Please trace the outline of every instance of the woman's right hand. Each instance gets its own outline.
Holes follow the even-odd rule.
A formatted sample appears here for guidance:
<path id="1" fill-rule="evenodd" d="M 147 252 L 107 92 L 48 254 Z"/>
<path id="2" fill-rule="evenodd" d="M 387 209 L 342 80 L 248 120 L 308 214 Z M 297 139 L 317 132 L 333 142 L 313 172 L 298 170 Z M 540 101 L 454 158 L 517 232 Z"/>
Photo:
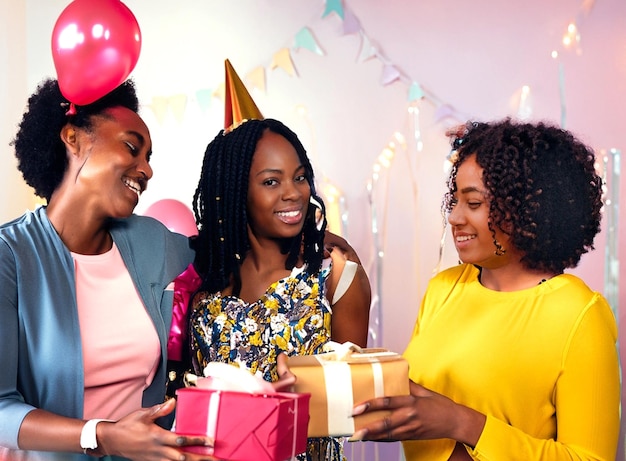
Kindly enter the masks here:
<path id="1" fill-rule="evenodd" d="M 279 377 L 278 381 L 273 382 L 272 385 L 277 392 L 293 392 L 293 386 L 296 381 L 296 377 L 290 370 L 288 366 L 288 357 L 286 353 L 282 352 L 277 355 L 277 370 Z"/>
<path id="2" fill-rule="evenodd" d="M 456 403 L 447 397 L 427 389 L 420 385 L 410 381 L 410 394 L 402 396 L 384 397 L 373 399 L 355 406 L 353 416 L 380 410 L 390 411 L 388 415 L 363 427 L 352 436 L 351 440 L 415 440 L 449 438 L 474 447 L 481 434 L 485 424 L 486 416 L 472 409 Z"/>
<path id="3" fill-rule="evenodd" d="M 94 455 L 115 455 L 125 457 L 137 461 L 173 460 L 186 461 L 216 460 L 212 456 L 192 453 L 182 451 L 180 447 L 191 446 L 200 446 L 208 448 L 207 452 L 212 452 L 213 441 L 207 437 L 197 436 L 183 436 L 162 428 L 155 423 L 157 419 L 171 413 L 175 407 L 175 400 L 171 399 L 161 404 L 134 412 L 114 423 L 104 422 L 97 425 L 97 437 L 99 448 L 95 451 Z"/>
<path id="4" fill-rule="evenodd" d="M 198 446 L 208 449 L 204 453 L 212 453 L 213 441 L 207 437 L 182 436 L 157 425 L 156 420 L 173 412 L 176 404 L 173 398 L 164 403 L 136 411 L 115 422 L 101 421 L 96 427 L 96 437 L 98 448 L 94 450 L 89 450 L 88 454 L 95 456 L 112 455 L 124 457 L 136 461 L 161 461 L 165 460 L 190 461 L 216 460 L 208 454 L 201 455 L 185 452 L 181 447 Z M 23 450 L 61 452 L 82 452 L 79 446 L 80 434 L 86 422 L 73 418 L 68 418 L 39 409 L 35 409 L 27 414 L 21 425 L 17 445 Z"/>

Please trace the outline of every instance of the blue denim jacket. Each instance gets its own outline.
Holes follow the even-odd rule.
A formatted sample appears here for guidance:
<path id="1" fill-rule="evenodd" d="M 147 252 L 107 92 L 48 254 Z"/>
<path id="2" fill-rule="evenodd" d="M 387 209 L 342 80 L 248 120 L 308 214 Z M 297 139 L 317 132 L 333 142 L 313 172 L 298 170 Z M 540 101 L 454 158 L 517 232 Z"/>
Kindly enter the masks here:
<path id="1" fill-rule="evenodd" d="M 23 418 L 36 407 L 64 416 L 82 419 L 84 394 L 83 364 L 81 340 L 77 311 L 74 266 L 71 255 L 48 220 L 45 207 L 40 208 L 0 227 L 0 459 L 57 460 L 81 460 L 94 459 L 87 456 L 67 453 L 30 453 L 6 449 L 17 449 L 18 434 Z M 151 385 L 143 393 L 143 407 L 163 402 L 166 386 L 166 358 L 167 340 L 170 326 L 173 292 L 165 289 L 169 283 L 186 268 L 194 258 L 186 236 L 170 232 L 164 225 L 152 218 L 133 215 L 129 219 L 111 220 L 110 231 L 145 306 L 154 323 L 161 345 L 161 362 Z"/>

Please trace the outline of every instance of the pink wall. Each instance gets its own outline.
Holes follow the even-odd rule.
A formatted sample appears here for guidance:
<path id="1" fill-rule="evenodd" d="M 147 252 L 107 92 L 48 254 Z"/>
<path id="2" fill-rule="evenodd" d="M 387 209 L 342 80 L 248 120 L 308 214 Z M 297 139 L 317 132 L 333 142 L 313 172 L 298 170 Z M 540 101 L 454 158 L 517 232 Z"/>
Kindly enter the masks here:
<path id="1" fill-rule="evenodd" d="M 400 352 L 408 340 L 424 288 L 434 269 L 456 263 L 453 246 L 446 239 L 442 259 L 439 255 L 441 234 L 439 205 L 444 183 L 444 161 L 449 149 L 443 134 L 448 125 L 469 117 L 483 120 L 518 115 L 521 87 L 530 86 L 527 108 L 532 119 L 560 122 L 565 108 L 565 125 L 596 149 L 625 148 L 623 129 L 626 116 L 626 5 L 622 0 L 565 0 L 513 2 L 434 0 L 417 1 L 344 0 L 343 6 L 352 15 L 342 21 L 335 12 L 324 17 L 324 0 L 178 0 L 126 0 L 143 30 L 143 50 L 134 74 L 144 106 L 143 114 L 153 133 L 155 176 L 140 205 L 139 211 L 160 198 L 174 198 L 190 203 L 203 150 L 222 125 L 222 102 L 214 98 L 209 107 L 199 107 L 196 90 L 217 89 L 223 78 L 223 60 L 228 57 L 242 77 L 259 66 L 265 69 L 266 91 L 252 91 L 264 115 L 286 121 L 301 137 L 313 159 L 321 185 L 338 186 L 345 204 L 345 234 L 358 250 L 381 297 L 380 326 L 372 325 L 383 345 Z M 27 75 L 29 92 L 44 75 L 55 75 L 48 42 L 55 20 L 69 0 L 27 0 Z M 390 169 L 383 168 L 373 196 L 384 256 L 377 258 L 367 186 L 380 153 L 394 138 L 395 131 L 401 133 L 407 145 L 397 143 Z M 604 234 L 598 238 L 595 252 L 585 256 L 577 272 L 595 289 L 603 291 Z M 154 97 L 173 101 L 178 94 L 188 98 L 180 114 L 168 109 L 163 120 L 156 119 Z M 293 49 L 296 33 L 306 26 L 313 35 L 323 55 L 304 48 Z M 270 68 L 276 52 L 287 47 L 298 75 Z M 414 104 L 420 114 L 407 112 L 409 88 L 414 80 L 424 88 L 427 97 Z M 579 26 L 580 43 L 565 49 L 561 39 L 572 20 Z M 385 85 L 385 64 L 400 74 L 398 79 Z M 623 180 L 619 228 L 624 229 L 626 217 Z M 621 284 L 620 307 L 626 310 L 626 287 Z M 452 117 L 441 118 L 442 106 L 449 106 Z M 418 127 L 423 148 L 419 151 L 414 128 Z M 621 245 L 619 257 L 626 264 L 626 245 Z M 560 52 L 557 60 L 551 57 L 552 50 Z M 347 21 L 356 28 L 346 31 Z"/>

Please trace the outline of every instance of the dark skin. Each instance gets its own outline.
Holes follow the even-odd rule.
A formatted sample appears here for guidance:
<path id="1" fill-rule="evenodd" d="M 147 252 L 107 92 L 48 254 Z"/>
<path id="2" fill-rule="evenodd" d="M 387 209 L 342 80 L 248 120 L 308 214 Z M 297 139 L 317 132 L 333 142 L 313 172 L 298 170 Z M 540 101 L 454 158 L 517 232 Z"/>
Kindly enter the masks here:
<path id="1" fill-rule="evenodd" d="M 107 220 L 112 217 L 123 218 L 131 214 L 152 173 L 149 161 L 152 146 L 148 128 L 136 113 L 126 108 L 119 107 L 106 110 L 107 117 L 95 116 L 93 132 L 88 132 L 67 123 L 59 134 L 65 144 L 69 164 L 62 181 L 52 195 L 47 208 L 48 217 L 61 239 L 70 251 L 90 255 L 101 254 L 111 249 L 112 239 L 107 227 Z M 136 411 L 115 422 L 104 422 L 97 425 L 97 438 L 99 447 L 90 454 L 99 456 L 108 454 L 126 457 L 137 461 L 176 460 L 196 461 L 210 459 L 206 456 L 182 452 L 181 447 L 191 445 L 211 446 L 213 442 L 206 437 L 183 437 L 156 425 L 155 420 L 174 411 L 175 401 L 171 401 Z M 83 453 L 79 441 L 85 421 L 61 416 L 36 408 L 24 418 L 18 437 L 19 449 Z"/>
<path id="2" fill-rule="evenodd" d="M 468 407 L 456 403 L 442 395 L 431 391 L 411 381 L 409 395 L 377 398 L 356 406 L 352 414 L 357 415 L 382 410 L 390 410 L 391 414 L 383 419 L 374 422 L 358 431 L 352 436 L 351 440 L 415 440 L 449 438 L 459 442 L 449 460 L 471 459 L 461 444 L 465 444 L 473 447 L 477 443 L 486 422 L 486 416 Z"/>
<path id="3" fill-rule="evenodd" d="M 483 182 L 483 169 L 478 165 L 474 156 L 470 156 L 460 165 L 456 180 L 455 204 L 448 217 L 459 256 L 463 261 L 482 266 L 481 281 L 482 285 L 494 291 L 511 292 L 535 287 L 543 279 L 548 279 L 556 274 L 548 272 L 539 272 L 528 268 L 521 262 L 523 253 L 512 245 L 510 238 L 502 229 L 495 230 L 496 238 L 506 250 L 504 254 L 496 256 L 492 233 L 489 227 L 489 195 Z M 354 440 L 379 440 L 384 439 L 407 440 L 419 440 L 444 438 L 456 440 L 457 444 L 449 460 L 471 459 L 463 445 L 473 447 L 477 444 L 486 423 L 486 415 L 473 409 L 457 403 L 445 396 L 431 391 L 416 383 L 410 381 L 410 395 L 380 398 L 361 403 L 354 408 L 355 415 L 378 410 L 391 410 L 391 415 L 370 424 L 353 435 Z"/>
<path id="4" fill-rule="evenodd" d="M 242 284 L 239 297 L 249 303 L 259 299 L 273 282 L 289 275 L 290 271 L 285 269 L 287 256 L 280 251 L 281 240 L 294 237 L 301 232 L 310 197 L 310 187 L 304 175 L 304 170 L 292 145 L 281 135 L 267 131 L 258 142 L 251 166 L 247 202 L 250 223 L 248 229 L 250 250 L 243 260 L 240 270 Z M 365 271 L 359 263 L 353 280 L 344 295 L 331 306 L 333 311 L 331 328 L 333 341 L 340 342 L 349 341 L 364 347 L 367 342 L 370 300 L 370 285 Z M 352 257 L 358 259 L 345 240 L 328 232 L 325 237 L 325 245 L 337 244 L 331 252 L 334 266 L 328 285 L 328 299 L 332 300 L 339 278 L 347 260 Z M 228 287 L 221 292 L 226 296 L 232 294 L 232 287 Z M 293 218 L 279 217 L 288 213 L 298 216 Z M 350 253 L 344 253 L 340 247 L 350 248 Z M 300 259 L 298 265 L 304 264 Z"/>

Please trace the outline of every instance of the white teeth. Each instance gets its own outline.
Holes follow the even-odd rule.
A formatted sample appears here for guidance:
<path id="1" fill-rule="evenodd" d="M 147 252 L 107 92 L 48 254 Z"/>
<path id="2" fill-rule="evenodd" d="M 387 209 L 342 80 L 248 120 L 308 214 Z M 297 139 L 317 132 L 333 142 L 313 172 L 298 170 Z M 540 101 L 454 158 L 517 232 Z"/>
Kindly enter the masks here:
<path id="1" fill-rule="evenodd" d="M 142 194 L 141 186 L 138 182 L 128 178 L 124 178 L 123 183 L 128 187 L 134 191 L 137 195 L 138 197 Z"/>
<path id="2" fill-rule="evenodd" d="M 476 238 L 476 235 L 470 235 L 468 236 L 460 236 L 456 237 L 456 241 L 461 242 L 467 241 L 472 239 Z"/>
<path id="3" fill-rule="evenodd" d="M 295 217 L 301 212 L 297 211 L 292 211 L 290 212 L 277 212 L 278 215 L 288 217 Z"/>

